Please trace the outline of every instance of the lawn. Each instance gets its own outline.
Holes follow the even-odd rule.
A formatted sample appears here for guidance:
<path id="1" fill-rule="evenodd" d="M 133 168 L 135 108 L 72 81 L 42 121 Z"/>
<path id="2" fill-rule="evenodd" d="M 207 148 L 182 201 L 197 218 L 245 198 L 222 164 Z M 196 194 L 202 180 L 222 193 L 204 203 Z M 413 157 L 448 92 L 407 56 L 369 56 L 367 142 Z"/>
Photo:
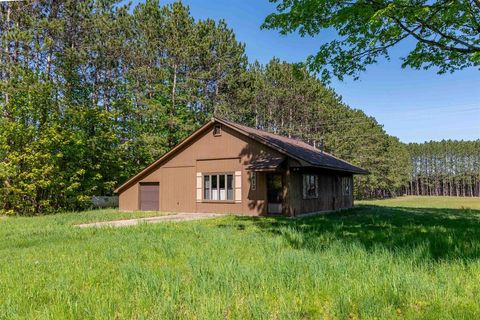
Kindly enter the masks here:
<path id="1" fill-rule="evenodd" d="M 476 197 L 451 197 L 443 196 L 439 197 L 417 196 L 407 196 L 405 197 L 400 197 L 393 199 L 366 201 L 357 201 L 354 203 L 359 204 L 394 207 L 407 207 L 430 208 L 469 209 L 475 209 L 480 210 L 480 198 Z"/>
<path id="2" fill-rule="evenodd" d="M 79 229 L 73 224 L 144 215 L 140 213 L 125 214 L 112 211 L 97 211 L 28 218 L 0 218 L 0 319 L 245 319 L 393 319 L 476 319 L 480 317 L 480 199 L 434 198 L 409 198 L 363 203 L 357 208 L 344 212 L 297 220 L 268 218 L 228 217 L 209 220 L 176 223 L 144 224 L 127 228 Z"/>

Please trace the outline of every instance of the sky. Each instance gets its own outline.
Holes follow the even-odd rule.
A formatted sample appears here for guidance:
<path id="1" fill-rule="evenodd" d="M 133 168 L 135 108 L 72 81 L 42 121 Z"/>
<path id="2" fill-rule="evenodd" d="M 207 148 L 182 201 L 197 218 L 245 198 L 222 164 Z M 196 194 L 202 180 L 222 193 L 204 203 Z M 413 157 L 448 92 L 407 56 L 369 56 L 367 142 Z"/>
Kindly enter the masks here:
<path id="1" fill-rule="evenodd" d="M 343 81 L 334 80 L 330 85 L 350 107 L 363 110 L 367 114 L 376 118 L 379 123 L 383 124 L 387 133 L 396 136 L 403 142 L 418 142 L 447 139 L 480 139 L 480 70 L 473 68 L 467 69 L 451 74 L 439 75 L 433 70 L 424 70 L 402 69 L 400 57 L 407 55 L 412 43 L 404 43 L 392 50 L 390 62 L 385 60 L 368 67 L 366 72 L 362 73 L 359 80 L 347 79 Z M 296 34 L 284 36 L 275 30 L 262 30 L 260 27 L 267 15 L 275 11 L 275 5 L 266 0 L 182 0 L 184 4 L 189 6 L 192 16 L 199 21 L 210 17 L 215 20 L 224 19 L 230 28 L 234 30 L 238 41 L 245 43 L 247 56 L 250 62 L 257 60 L 265 65 L 273 57 L 290 62 L 304 61 L 309 55 L 317 52 L 322 41 L 331 39 L 332 35 L 328 33 L 314 37 L 301 37 Z M 163 0 L 162 4 L 170 3 L 174 0 Z"/>

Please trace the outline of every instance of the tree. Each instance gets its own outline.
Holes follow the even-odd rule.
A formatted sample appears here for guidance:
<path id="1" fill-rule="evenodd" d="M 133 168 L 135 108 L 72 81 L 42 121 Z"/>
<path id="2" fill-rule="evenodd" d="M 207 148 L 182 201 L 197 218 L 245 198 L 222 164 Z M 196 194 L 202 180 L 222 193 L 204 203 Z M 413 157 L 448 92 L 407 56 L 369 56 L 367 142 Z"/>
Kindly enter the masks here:
<path id="1" fill-rule="evenodd" d="M 136 6 L 133 11 L 119 0 L 72 0 L 58 1 L 38 1 L 0 2 L 0 213 L 35 214 L 68 209 L 81 209 L 89 205 L 91 195 L 111 195 L 114 187 L 167 151 L 199 126 L 217 109 L 226 108 L 226 102 L 246 68 L 244 45 L 236 41 L 233 31 L 222 21 L 195 21 L 185 6 L 178 2 L 162 7 L 157 0 L 150 0 Z"/>
<path id="2" fill-rule="evenodd" d="M 333 76 L 342 79 L 346 75 L 358 78 L 359 72 L 364 71 L 368 65 L 374 64 L 382 57 L 389 59 L 389 52 L 391 48 L 408 39 L 414 40 L 415 47 L 403 57 L 402 67 L 411 67 L 416 69 L 437 67 L 438 73 L 452 72 L 469 67 L 480 67 L 480 0 L 436 0 L 432 1 L 422 0 L 361 0 L 347 1 L 325 0 L 269 0 L 277 4 L 277 12 L 268 15 L 262 27 L 270 29 L 279 29 L 283 35 L 297 31 L 302 35 L 315 36 L 328 29 L 336 30 L 336 38 L 321 45 L 318 53 L 309 57 L 308 62 L 312 69 L 321 73 L 322 78 L 327 81 Z"/>
<path id="3" fill-rule="evenodd" d="M 431 141 L 419 144 L 415 143 L 408 144 L 407 147 L 411 158 L 412 168 L 410 182 L 405 192 L 412 195 L 443 196 L 480 196 L 480 140 L 469 141 L 447 140 L 441 141 Z"/>

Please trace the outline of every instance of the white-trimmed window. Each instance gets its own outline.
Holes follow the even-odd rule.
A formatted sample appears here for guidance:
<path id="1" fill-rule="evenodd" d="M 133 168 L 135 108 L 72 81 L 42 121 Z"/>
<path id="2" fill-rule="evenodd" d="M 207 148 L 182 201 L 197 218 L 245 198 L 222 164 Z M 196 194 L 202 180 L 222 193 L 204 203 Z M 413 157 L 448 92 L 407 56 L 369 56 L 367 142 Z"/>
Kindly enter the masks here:
<path id="1" fill-rule="evenodd" d="M 352 179 L 349 177 L 342 177 L 342 185 L 343 195 L 346 196 L 350 196 L 352 193 Z"/>
<path id="2" fill-rule="evenodd" d="M 219 174 L 203 174 L 203 200 L 210 201 L 234 201 L 234 177 L 233 173 L 221 173 Z"/>
<path id="3" fill-rule="evenodd" d="M 313 199 L 318 198 L 319 193 L 318 190 L 318 176 L 314 174 L 304 174 L 303 177 L 303 198 L 306 199 Z"/>

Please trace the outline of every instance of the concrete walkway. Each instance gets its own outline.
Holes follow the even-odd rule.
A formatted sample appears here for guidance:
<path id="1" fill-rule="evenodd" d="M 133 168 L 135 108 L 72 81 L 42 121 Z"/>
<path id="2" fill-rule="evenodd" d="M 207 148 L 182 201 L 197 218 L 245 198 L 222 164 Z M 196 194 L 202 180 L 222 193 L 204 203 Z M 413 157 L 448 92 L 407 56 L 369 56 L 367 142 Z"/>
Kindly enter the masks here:
<path id="1" fill-rule="evenodd" d="M 208 213 L 178 213 L 178 214 L 158 216 L 154 217 L 142 218 L 119 220 L 107 221 L 90 223 L 75 225 L 80 228 L 97 227 L 123 227 L 127 226 L 136 225 L 140 223 L 156 223 L 168 221 L 186 221 L 208 219 L 223 216 L 222 214 Z"/>

